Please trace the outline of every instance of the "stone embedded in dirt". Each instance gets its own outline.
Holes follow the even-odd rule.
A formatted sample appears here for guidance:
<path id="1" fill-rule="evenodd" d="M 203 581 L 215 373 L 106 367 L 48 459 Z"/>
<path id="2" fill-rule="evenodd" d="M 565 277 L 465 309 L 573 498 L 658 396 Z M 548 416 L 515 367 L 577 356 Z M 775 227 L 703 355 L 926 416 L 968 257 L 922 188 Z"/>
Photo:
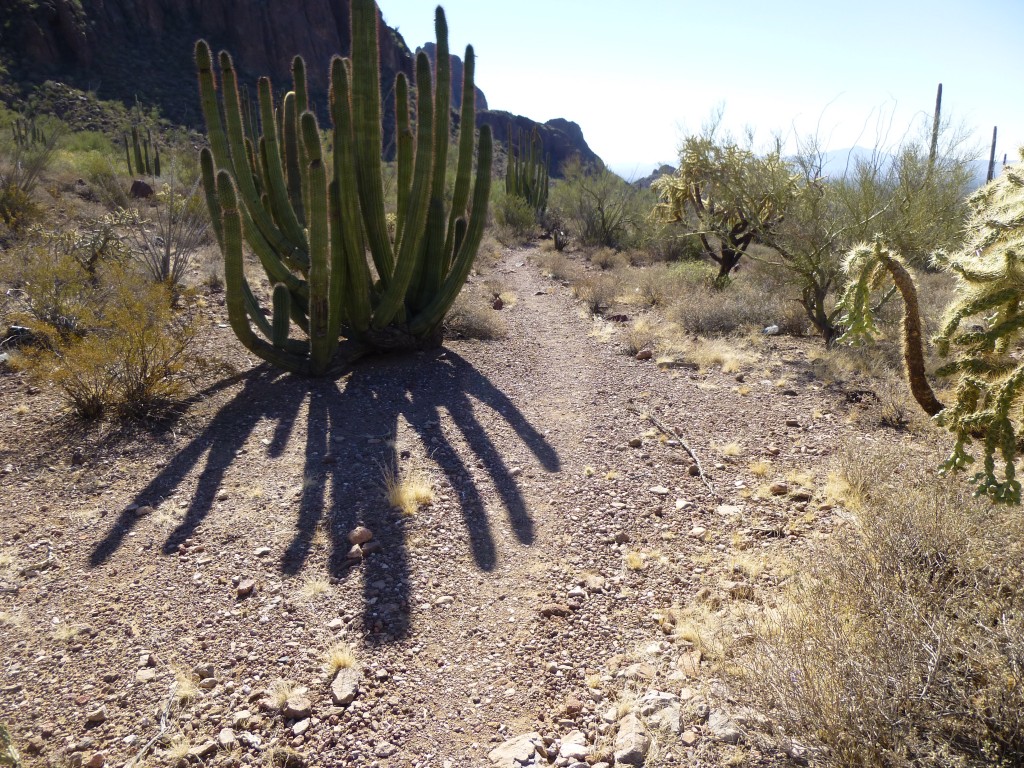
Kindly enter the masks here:
<path id="1" fill-rule="evenodd" d="M 41 736 L 35 736 L 27 740 L 25 751 L 30 754 L 40 754 L 45 748 L 45 742 Z"/>
<path id="2" fill-rule="evenodd" d="M 345 624 L 345 620 L 339 617 L 336 617 L 329 622 L 327 626 L 329 630 L 336 631 L 344 628 Z"/>
<path id="3" fill-rule="evenodd" d="M 201 681 L 215 676 L 215 669 L 213 664 L 207 663 L 200 664 L 193 667 L 193 672 Z"/>
<path id="4" fill-rule="evenodd" d="M 619 676 L 629 680 L 650 680 L 655 677 L 656 671 L 654 667 L 649 664 L 641 662 L 637 662 L 629 666 L 618 674 Z"/>
<path id="5" fill-rule="evenodd" d="M 217 739 L 218 743 L 222 749 L 229 750 L 233 748 L 237 743 L 237 739 L 234 731 L 230 728 L 222 728 L 219 733 Z"/>
<path id="6" fill-rule="evenodd" d="M 85 768 L 102 768 L 106 763 L 106 755 L 102 752 L 95 752 L 90 756 L 89 760 L 84 763 Z"/>
<path id="7" fill-rule="evenodd" d="M 295 723 L 292 727 L 292 732 L 294 736 L 302 736 L 307 732 L 310 726 L 311 722 L 310 718 L 306 718 Z"/>
<path id="8" fill-rule="evenodd" d="M 722 504 L 716 508 L 716 512 L 721 516 L 728 517 L 739 515 L 742 513 L 742 508 L 736 505 Z"/>
<path id="9" fill-rule="evenodd" d="M 785 482 L 775 482 L 770 485 L 770 490 L 773 495 L 786 495 L 789 491 L 789 485 Z"/>
<path id="10" fill-rule="evenodd" d="M 659 730 L 666 730 L 674 734 L 679 734 L 681 730 L 681 703 L 679 697 L 674 694 L 652 690 L 647 692 L 640 701 L 638 709 L 640 714 L 652 728 Z"/>
<path id="11" fill-rule="evenodd" d="M 250 710 L 240 710 L 232 715 L 231 721 L 234 728 L 242 729 L 247 727 L 249 720 L 252 716 Z"/>
<path id="12" fill-rule="evenodd" d="M 360 545 L 370 541 L 373 537 L 373 533 L 369 529 L 364 526 L 358 526 L 348 533 L 348 541 L 354 545 Z"/>
<path id="13" fill-rule="evenodd" d="M 281 711 L 282 716 L 287 719 L 302 720 L 310 717 L 312 712 L 312 705 L 310 699 L 303 693 L 293 693 L 286 701 L 284 706 Z"/>
<path id="14" fill-rule="evenodd" d="M 496 768 L 518 768 L 531 762 L 536 752 L 535 744 L 543 741 L 541 735 L 535 731 L 509 739 L 488 753 L 488 757 Z"/>
<path id="15" fill-rule="evenodd" d="M 107 715 L 105 707 L 100 707 L 91 711 L 86 714 L 86 723 L 90 725 L 98 725 L 102 723 L 107 719 Z"/>
<path id="16" fill-rule="evenodd" d="M 670 492 L 668 488 L 658 485 L 660 486 L 654 486 L 649 489 L 652 494 L 659 496 L 667 496 Z"/>
<path id="17" fill-rule="evenodd" d="M 255 580 L 249 578 L 241 579 L 236 588 L 236 595 L 237 599 L 243 599 L 249 597 L 254 593 L 256 586 Z"/>
<path id="18" fill-rule="evenodd" d="M 635 357 L 637 360 L 644 361 L 652 359 L 653 355 L 653 351 L 649 349 L 643 349 L 638 351 Z"/>
<path id="19" fill-rule="evenodd" d="M 199 760 L 205 760 L 215 755 L 218 749 L 217 741 L 209 740 L 188 750 L 189 757 Z"/>
<path id="20" fill-rule="evenodd" d="M 728 715 L 721 711 L 717 710 L 710 713 L 708 720 L 708 731 L 713 738 L 724 743 L 735 744 L 739 742 L 743 734 L 740 728 Z"/>
<path id="21" fill-rule="evenodd" d="M 555 603 L 549 603 L 542 606 L 539 610 L 542 616 L 549 618 L 556 617 L 566 617 L 570 615 L 571 609 L 566 605 Z"/>
<path id="22" fill-rule="evenodd" d="M 692 650 L 680 655 L 676 663 L 677 669 L 689 678 L 696 678 L 700 676 L 702 654 L 700 650 Z"/>
<path id="23" fill-rule="evenodd" d="M 735 600 L 750 601 L 754 601 L 755 595 L 753 586 L 744 582 L 728 582 L 725 586 L 731 598 Z"/>
<path id="24" fill-rule="evenodd" d="M 781 452 L 777 446 L 773 445 L 769 445 L 765 450 L 770 455 L 774 456 L 778 456 Z"/>
<path id="25" fill-rule="evenodd" d="M 700 471 L 699 467 L 695 464 L 690 464 L 687 470 L 689 476 L 696 477 L 700 475 Z"/>
<path id="26" fill-rule="evenodd" d="M 353 544 L 346 555 L 346 559 L 351 565 L 362 561 L 364 554 L 363 549 L 357 544 Z"/>
<path id="27" fill-rule="evenodd" d="M 814 494 L 810 490 L 804 489 L 798 489 L 792 493 L 790 498 L 794 501 L 800 502 L 803 501 L 810 501 Z"/>
<path id="28" fill-rule="evenodd" d="M 154 655 L 150 653 L 145 653 L 140 655 L 138 666 L 141 667 L 152 667 L 156 666 L 156 659 Z"/>
<path id="29" fill-rule="evenodd" d="M 136 682 L 141 683 L 147 683 L 151 682 L 156 678 L 157 674 L 156 669 L 146 668 L 141 668 L 136 673 Z"/>
<path id="30" fill-rule="evenodd" d="M 633 437 L 628 442 L 628 446 L 632 448 L 637 448 L 642 447 L 643 443 L 642 439 L 638 437 Z"/>
<path id="31" fill-rule="evenodd" d="M 265 557 L 269 555 L 272 551 L 271 547 L 264 546 L 257 548 L 254 552 L 255 556 L 260 557 Z"/>
<path id="32" fill-rule="evenodd" d="M 341 669 L 337 672 L 331 684 L 331 695 L 333 703 L 337 706 L 346 706 L 352 703 L 358 695 L 360 674 L 357 668 L 350 667 Z"/>
<path id="33" fill-rule="evenodd" d="M 558 753 L 558 758 L 573 761 L 585 761 L 591 752 L 591 748 L 587 744 L 586 734 L 579 730 L 575 730 L 562 737 L 561 744 Z"/>
<path id="34" fill-rule="evenodd" d="M 632 540 L 628 533 L 621 531 L 616 533 L 613 540 L 615 544 L 623 544 L 628 543 Z"/>
<path id="35" fill-rule="evenodd" d="M 495 298 L 492 304 L 492 309 L 499 310 L 503 309 L 504 303 L 500 296 Z"/>
<path id="36" fill-rule="evenodd" d="M 592 574 L 586 574 L 577 582 L 588 591 L 592 593 L 602 591 L 606 585 L 606 579 L 600 575 Z"/>
<path id="37" fill-rule="evenodd" d="M 369 555 L 380 552 L 383 548 L 379 540 L 372 540 L 360 546 L 361 547 L 363 555 Z"/>
<path id="38" fill-rule="evenodd" d="M 691 730 L 687 730 L 680 736 L 680 740 L 684 746 L 691 747 L 698 741 L 698 734 Z"/>
<path id="39" fill-rule="evenodd" d="M 798 394 L 796 390 L 790 389 L 781 389 L 781 395 L 790 397 L 794 397 Z"/>
<path id="40" fill-rule="evenodd" d="M 629 713 L 621 720 L 615 741 L 614 750 L 615 764 L 637 768 L 643 765 L 651 744 L 651 740 L 639 719 L 635 714 Z"/>
<path id="41" fill-rule="evenodd" d="M 787 419 L 784 424 L 788 427 L 800 427 L 801 425 L 798 419 Z"/>
<path id="42" fill-rule="evenodd" d="M 706 534 L 707 530 L 706 528 L 699 526 L 695 526 L 690 530 L 688 535 L 692 538 L 701 538 Z"/>

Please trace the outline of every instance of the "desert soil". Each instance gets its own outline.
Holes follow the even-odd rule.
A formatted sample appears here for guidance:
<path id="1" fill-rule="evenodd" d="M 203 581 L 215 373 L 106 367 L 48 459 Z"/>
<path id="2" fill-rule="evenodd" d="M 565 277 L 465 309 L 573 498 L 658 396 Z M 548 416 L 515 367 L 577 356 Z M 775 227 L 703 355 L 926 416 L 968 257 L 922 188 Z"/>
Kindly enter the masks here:
<path id="1" fill-rule="evenodd" d="M 702 604 L 721 613 L 740 603 L 756 603 L 779 588 L 773 570 L 745 572 L 736 558 L 781 557 L 826 534 L 841 513 L 822 492 L 832 453 L 844 442 L 903 439 L 877 424 L 871 399 L 815 379 L 806 358 L 819 341 L 765 337 L 739 373 L 667 366 L 626 356 L 614 330 L 602 336 L 574 302 L 569 288 L 540 274 L 530 250 L 509 250 L 493 271 L 514 298 L 501 311 L 509 336 L 499 341 L 449 341 L 441 350 L 361 362 L 337 381 L 306 381 L 259 366 L 235 343 L 215 295 L 206 313 L 208 352 L 239 370 L 193 395 L 179 419 L 158 428 L 81 426 L 60 415 L 56 396 L 13 371 L 0 372 L 0 612 L 0 721 L 9 726 L 28 765 L 157 765 L 488 766 L 491 751 L 510 739 L 534 732 L 531 761 L 569 765 L 612 762 L 618 723 L 651 689 L 673 695 L 680 722 L 650 731 L 646 765 L 780 764 L 785 758 L 755 738 L 752 723 L 734 703 L 714 654 L 673 631 L 671 610 Z M 412 515 L 400 515 L 383 498 L 383 475 L 388 470 L 429 478 L 436 498 Z M 334 704 L 324 654 L 339 642 L 349 643 L 356 657 L 358 693 L 347 706 Z M 359 525 L 373 533 L 356 560 L 348 536 Z M 282 680 L 293 686 L 283 710 L 267 691 L 282 691 Z"/>

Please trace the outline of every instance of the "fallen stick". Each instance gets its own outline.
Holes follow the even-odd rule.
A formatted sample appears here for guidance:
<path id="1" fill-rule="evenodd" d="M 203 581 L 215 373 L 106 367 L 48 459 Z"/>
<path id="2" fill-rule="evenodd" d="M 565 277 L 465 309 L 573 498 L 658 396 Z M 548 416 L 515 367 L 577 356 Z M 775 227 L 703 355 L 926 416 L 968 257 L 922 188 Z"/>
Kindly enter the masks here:
<path id="1" fill-rule="evenodd" d="M 660 431 L 669 438 L 677 441 L 694 462 L 701 480 L 713 495 L 717 498 L 720 498 L 705 474 L 700 461 L 696 453 L 686 442 L 682 437 L 677 430 L 670 429 L 650 413 L 642 414 L 638 411 L 631 409 L 626 409 L 650 422 Z"/>

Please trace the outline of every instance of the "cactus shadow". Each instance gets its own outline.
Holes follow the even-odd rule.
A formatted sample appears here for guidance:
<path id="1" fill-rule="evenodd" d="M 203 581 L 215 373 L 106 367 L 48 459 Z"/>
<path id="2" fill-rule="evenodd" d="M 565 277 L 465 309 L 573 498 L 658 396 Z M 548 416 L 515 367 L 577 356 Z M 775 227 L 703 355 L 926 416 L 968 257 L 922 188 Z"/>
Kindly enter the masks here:
<path id="1" fill-rule="evenodd" d="M 382 490 L 384 472 L 402 473 L 409 459 L 398 452 L 393 439 L 402 426 L 417 435 L 429 457 L 454 491 L 474 562 L 481 571 L 491 571 L 498 565 L 494 526 L 505 525 L 522 545 L 534 543 L 534 526 L 523 495 L 505 458 L 509 445 L 496 443 L 479 415 L 487 408 L 506 423 L 545 471 L 559 471 L 561 463 L 556 451 L 507 396 L 467 361 L 449 349 L 366 360 L 339 381 L 301 379 L 261 367 L 248 375 L 240 392 L 133 498 L 134 505 L 153 504 L 173 494 L 200 466 L 195 490 L 183 517 L 161 545 L 164 555 L 174 553 L 212 513 L 226 473 L 259 424 L 272 423 L 273 434 L 265 451 L 271 460 L 284 454 L 304 402 L 308 401 L 302 478 L 288 479 L 303 484 L 293 536 L 278 564 L 282 575 L 294 576 L 326 548 L 327 570 L 336 583 L 345 582 L 355 567 L 363 570 L 363 629 L 385 639 L 401 639 L 409 634 L 410 583 L 407 520 L 388 506 Z M 136 512 L 124 510 L 89 556 L 92 567 L 101 565 L 112 557 L 138 522 Z M 380 549 L 358 564 L 349 559 L 348 532 L 359 524 L 370 528 Z M 485 472 L 508 518 L 502 522 L 489 515 L 485 495 L 472 475 Z"/>

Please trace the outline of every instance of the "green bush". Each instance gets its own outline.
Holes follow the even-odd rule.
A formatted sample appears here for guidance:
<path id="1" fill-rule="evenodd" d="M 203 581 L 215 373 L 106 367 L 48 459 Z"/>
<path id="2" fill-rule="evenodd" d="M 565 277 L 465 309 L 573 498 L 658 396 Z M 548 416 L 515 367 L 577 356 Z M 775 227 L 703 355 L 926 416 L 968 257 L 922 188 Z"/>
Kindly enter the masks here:
<path id="1" fill-rule="evenodd" d="M 495 194 L 493 205 L 495 221 L 497 226 L 496 237 L 503 244 L 507 246 L 515 246 L 520 245 L 529 240 L 536 230 L 536 215 L 534 210 L 526 199 L 516 194 Z"/>

